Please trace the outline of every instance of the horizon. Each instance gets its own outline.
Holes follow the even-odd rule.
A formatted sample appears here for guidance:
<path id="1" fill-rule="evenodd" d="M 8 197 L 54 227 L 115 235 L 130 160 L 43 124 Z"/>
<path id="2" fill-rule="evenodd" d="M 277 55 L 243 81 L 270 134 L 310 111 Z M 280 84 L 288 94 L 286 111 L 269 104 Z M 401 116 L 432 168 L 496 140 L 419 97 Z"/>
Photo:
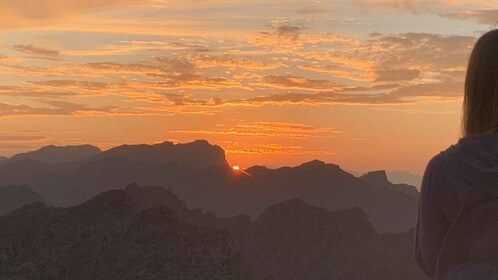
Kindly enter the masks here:
<path id="1" fill-rule="evenodd" d="M 168 142 L 175 145 L 180 144 L 188 144 L 197 141 L 206 141 L 209 145 L 221 147 L 225 153 L 225 159 L 231 168 L 239 168 L 242 170 L 257 166 L 262 166 L 266 168 L 275 170 L 280 168 L 289 167 L 293 168 L 314 161 L 319 161 L 328 164 L 338 165 L 340 169 L 358 178 L 370 172 L 380 171 L 384 171 L 388 181 L 394 184 L 406 184 L 415 186 L 419 191 L 423 174 L 416 174 L 406 170 L 389 170 L 385 169 L 367 170 L 355 170 L 334 162 L 324 161 L 317 158 L 307 160 L 293 164 L 291 164 L 276 166 L 268 165 L 260 163 L 254 163 L 247 165 L 242 165 L 236 162 L 231 161 L 229 157 L 227 157 L 225 149 L 221 146 L 203 139 L 197 139 L 190 142 L 183 142 L 181 143 L 177 142 L 165 141 L 154 143 L 124 144 L 123 144 L 105 149 L 88 144 L 70 145 L 61 146 L 53 145 L 49 145 L 37 148 L 33 150 L 26 151 L 18 154 L 14 154 L 6 157 L 8 159 L 16 155 L 37 151 L 48 146 L 62 148 L 67 147 L 90 146 L 98 148 L 102 152 L 125 145 L 154 145 Z"/>
<path id="2" fill-rule="evenodd" d="M 345 170 L 393 170 L 418 175 L 423 173 L 430 158 L 458 141 L 463 97 L 463 83 L 468 55 L 477 37 L 496 26 L 496 0 L 483 4 L 468 0 L 437 0 L 418 3 L 394 0 L 276 1 L 260 1 L 192 0 L 179 2 L 160 0 L 134 0 L 62 1 L 7 0 L 0 3 L 3 21 L 0 25 L 0 155 L 8 156 L 51 144 L 64 146 L 85 143 L 105 149 L 123 144 L 154 143 L 160 141 L 189 142 L 200 137 L 223 147 L 230 162 L 237 165 L 292 166 L 315 159 L 340 165 Z"/>
<path id="3" fill-rule="evenodd" d="M 398 172 L 402 173 L 405 172 L 410 175 L 420 176 L 423 174 L 416 174 L 412 173 L 407 170 L 384 170 L 386 169 L 368 170 L 363 171 L 361 170 L 354 170 L 347 167 L 344 167 L 334 162 L 329 162 L 318 159 L 320 158 L 315 158 L 305 161 L 294 164 L 282 165 L 267 165 L 260 163 L 255 163 L 247 165 L 241 165 L 236 162 L 230 161 L 226 154 L 226 150 L 221 146 L 215 143 L 212 143 L 204 139 L 198 139 L 188 142 L 171 142 L 167 140 L 162 142 L 150 143 L 143 143 L 133 144 L 125 143 L 115 146 L 104 149 L 90 144 L 85 143 L 70 145 L 56 145 L 50 144 L 35 148 L 32 150 L 21 151 L 21 152 L 9 155 L 0 155 L 0 157 L 4 157 L 8 159 L 16 155 L 32 152 L 39 150 L 43 148 L 51 146 L 56 147 L 70 147 L 85 146 L 87 145 L 99 148 L 103 152 L 104 152 L 117 147 L 127 145 L 151 145 L 160 144 L 165 142 L 169 142 L 175 144 L 186 144 L 191 143 L 197 141 L 207 141 L 211 145 L 220 146 L 225 152 L 225 156 L 227 163 L 231 166 L 236 166 L 245 169 L 256 166 L 263 166 L 270 169 L 276 169 L 284 167 L 295 167 L 300 165 L 306 163 L 313 161 L 321 161 L 327 164 L 334 164 L 339 165 L 341 169 L 356 176 L 360 176 L 369 172 L 378 171 L 382 170 L 388 172 Z"/>

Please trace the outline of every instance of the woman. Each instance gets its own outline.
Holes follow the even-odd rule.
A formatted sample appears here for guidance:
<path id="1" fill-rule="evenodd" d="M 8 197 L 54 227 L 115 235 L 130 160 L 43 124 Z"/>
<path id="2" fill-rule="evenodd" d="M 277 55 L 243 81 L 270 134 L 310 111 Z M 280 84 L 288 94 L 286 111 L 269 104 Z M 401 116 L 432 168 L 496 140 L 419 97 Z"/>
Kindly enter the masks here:
<path id="1" fill-rule="evenodd" d="M 415 237 L 415 259 L 420 266 L 431 278 L 440 279 L 498 279 L 498 260 L 493 258 L 498 255 L 498 239 L 498 221 L 493 221 L 498 215 L 498 59 L 498 30 L 492 30 L 479 38 L 472 51 L 467 68 L 463 106 L 462 131 L 463 136 L 459 141 L 433 157 L 427 164 L 423 177 L 420 193 L 418 220 Z M 493 202 L 496 207 L 491 214 L 489 206 L 484 212 L 483 218 L 467 215 L 484 204 L 491 206 Z"/>

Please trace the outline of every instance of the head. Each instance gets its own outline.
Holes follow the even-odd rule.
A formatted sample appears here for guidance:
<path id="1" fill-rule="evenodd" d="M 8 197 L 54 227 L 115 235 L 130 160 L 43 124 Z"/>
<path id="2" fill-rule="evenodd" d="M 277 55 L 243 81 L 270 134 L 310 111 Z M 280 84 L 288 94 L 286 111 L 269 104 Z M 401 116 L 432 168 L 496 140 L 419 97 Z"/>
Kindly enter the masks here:
<path id="1" fill-rule="evenodd" d="M 463 137 L 473 135 L 482 134 L 494 126 L 498 125 L 498 29 L 488 32 L 480 37 L 475 44 L 471 53 L 469 60 L 466 74 L 464 100 L 463 104 L 462 131 Z"/>

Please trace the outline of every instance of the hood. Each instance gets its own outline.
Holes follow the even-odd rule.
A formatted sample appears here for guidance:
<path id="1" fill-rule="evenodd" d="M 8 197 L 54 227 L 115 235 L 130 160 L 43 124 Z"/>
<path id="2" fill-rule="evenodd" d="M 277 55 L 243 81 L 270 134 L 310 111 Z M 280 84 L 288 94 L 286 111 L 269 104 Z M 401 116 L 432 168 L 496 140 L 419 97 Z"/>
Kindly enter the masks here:
<path id="1" fill-rule="evenodd" d="M 452 171 L 469 185 L 475 188 L 491 195 L 498 196 L 498 134 L 483 134 L 479 135 L 467 136 L 459 139 L 458 143 L 452 145 L 442 154 L 448 166 Z"/>

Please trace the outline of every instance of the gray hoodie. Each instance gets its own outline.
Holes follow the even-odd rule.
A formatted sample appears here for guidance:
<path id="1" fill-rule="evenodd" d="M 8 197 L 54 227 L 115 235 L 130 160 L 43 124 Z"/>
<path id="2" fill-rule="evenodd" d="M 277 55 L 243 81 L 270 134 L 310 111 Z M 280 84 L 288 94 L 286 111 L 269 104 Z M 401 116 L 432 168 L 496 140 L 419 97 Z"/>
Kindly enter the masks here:
<path id="1" fill-rule="evenodd" d="M 431 158 L 427 165 L 423 176 L 420 193 L 418 219 L 415 236 L 415 259 L 422 269 L 431 277 L 435 277 L 437 260 L 443 240 L 448 229 L 457 216 L 463 205 L 468 203 L 480 193 L 485 193 L 498 196 L 498 134 L 483 134 L 481 135 L 463 137 L 456 143 Z M 483 267 L 463 268 L 458 271 L 458 277 L 453 279 L 481 279 L 477 276 L 473 276 L 489 268 L 485 266 Z"/>

